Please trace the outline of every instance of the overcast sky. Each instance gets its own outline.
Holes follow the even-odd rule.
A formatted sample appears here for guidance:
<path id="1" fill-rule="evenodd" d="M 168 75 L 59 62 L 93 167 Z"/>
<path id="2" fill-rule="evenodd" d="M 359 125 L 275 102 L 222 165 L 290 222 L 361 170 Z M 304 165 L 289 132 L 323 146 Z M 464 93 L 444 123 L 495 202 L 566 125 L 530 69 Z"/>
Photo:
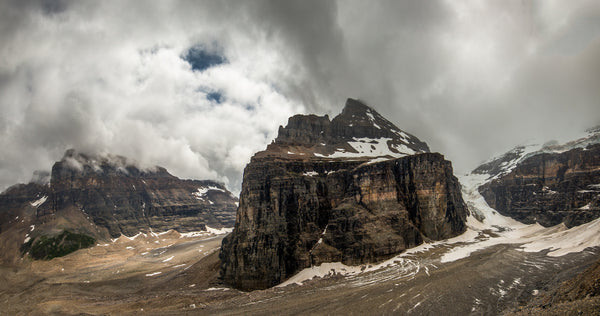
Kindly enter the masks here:
<path id="1" fill-rule="evenodd" d="M 405 131 L 414 134 L 454 163 L 455 173 L 465 173 L 492 156 L 533 140 L 566 139 L 600 123 L 600 1 L 531 1 L 175 1 L 4 1 L 0 5 L 0 191 L 17 182 L 28 182 L 35 169 L 49 170 L 67 149 L 126 155 L 144 165 L 161 165 L 179 177 L 222 181 L 237 194 L 243 169 L 253 153 L 264 149 L 292 114 L 303 113 L 338 115 L 347 97 L 360 98 Z"/>

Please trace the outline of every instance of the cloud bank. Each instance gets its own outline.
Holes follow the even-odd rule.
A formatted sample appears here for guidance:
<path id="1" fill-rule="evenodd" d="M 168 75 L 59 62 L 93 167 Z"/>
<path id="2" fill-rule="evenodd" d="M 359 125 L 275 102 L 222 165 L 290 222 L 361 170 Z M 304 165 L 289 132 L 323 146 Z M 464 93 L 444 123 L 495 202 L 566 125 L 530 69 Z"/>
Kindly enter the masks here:
<path id="1" fill-rule="evenodd" d="M 67 149 L 123 155 L 137 160 L 141 165 L 161 165 L 182 178 L 212 179 L 224 182 L 233 191 L 239 190 L 243 168 L 254 152 L 261 150 L 276 136 L 277 127 L 295 113 L 338 114 L 347 97 L 361 98 L 405 131 L 411 132 L 452 161 L 457 172 L 466 172 L 485 159 L 531 139 L 567 138 L 600 122 L 600 5 L 595 1 L 504 1 L 500 2 L 408 1 L 159 1 L 112 1 L 94 2 L 41 0 L 31 2 L 5 1 L 0 4 L 0 142 L 0 191 L 13 183 L 30 181 L 33 170 L 49 168 Z"/>

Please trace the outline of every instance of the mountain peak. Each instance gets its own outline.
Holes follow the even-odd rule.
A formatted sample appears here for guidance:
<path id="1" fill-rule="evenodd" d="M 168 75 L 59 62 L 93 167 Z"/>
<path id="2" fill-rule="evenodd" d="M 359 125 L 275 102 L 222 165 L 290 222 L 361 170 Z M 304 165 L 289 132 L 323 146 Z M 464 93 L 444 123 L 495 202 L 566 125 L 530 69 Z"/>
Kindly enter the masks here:
<path id="1" fill-rule="evenodd" d="M 340 115 L 364 114 L 368 112 L 373 109 L 367 105 L 362 101 L 358 99 L 356 99 L 348 98 L 343 109 L 341 114 Z"/>
<path id="2" fill-rule="evenodd" d="M 472 171 L 473 174 L 487 175 L 491 179 L 499 178 L 511 172 L 522 162 L 527 158 L 541 154 L 557 154 L 569 151 L 578 148 L 583 148 L 600 143 L 600 125 L 586 130 L 585 134 L 573 140 L 563 143 L 553 140 L 542 143 L 535 143 L 517 146 L 511 150 L 497 157 L 492 158 L 479 166 Z"/>
<path id="3" fill-rule="evenodd" d="M 348 99 L 342 112 L 330 121 L 328 116 L 306 115 L 297 115 L 290 117 L 286 127 L 280 126 L 278 136 L 265 152 L 259 153 L 259 155 L 279 155 L 288 156 L 301 155 L 305 158 L 311 156 L 321 158 L 358 158 L 391 157 L 395 158 L 420 153 L 429 152 L 429 147 L 416 137 L 403 131 L 360 100 Z"/>
<path id="4" fill-rule="evenodd" d="M 64 176 L 76 174 L 90 174 L 94 173 L 101 174 L 120 174 L 136 176 L 144 175 L 148 176 L 152 175 L 157 176 L 171 176 L 164 168 L 156 166 L 144 169 L 139 166 L 137 162 L 128 158 L 123 156 L 104 153 L 87 153 L 81 152 L 72 148 L 67 150 L 61 160 L 55 163 L 52 169 L 52 179 L 60 175 Z"/>
<path id="5" fill-rule="evenodd" d="M 357 127 L 361 127 L 363 128 L 368 127 L 380 130 L 384 127 L 386 129 L 399 130 L 395 125 L 388 121 L 373 109 L 365 104 L 361 101 L 352 99 L 348 99 L 341 113 L 333 119 L 332 123 L 336 124 L 343 128 L 352 128 L 347 133 L 354 134 L 357 132 Z M 379 125 L 378 123 L 384 123 L 384 126 Z M 378 135 L 382 133 L 374 132 Z M 352 135 L 355 136 L 360 136 L 358 135 Z"/>

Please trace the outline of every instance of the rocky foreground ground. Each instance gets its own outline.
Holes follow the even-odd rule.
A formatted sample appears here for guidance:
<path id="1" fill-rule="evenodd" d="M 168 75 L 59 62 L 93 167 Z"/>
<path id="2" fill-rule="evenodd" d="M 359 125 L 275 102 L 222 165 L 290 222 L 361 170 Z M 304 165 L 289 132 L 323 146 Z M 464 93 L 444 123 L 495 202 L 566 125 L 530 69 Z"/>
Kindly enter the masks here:
<path id="1" fill-rule="evenodd" d="M 518 314 L 541 313 L 556 311 L 588 311 L 599 303 L 592 298 L 574 303 L 564 302 L 543 306 L 529 303 L 540 302 L 564 281 L 572 278 L 587 268 L 600 257 L 600 249 L 591 249 L 558 257 L 547 256 L 545 252 L 524 252 L 516 245 L 497 245 L 476 252 L 466 258 L 442 263 L 443 255 L 452 249 L 460 247 L 463 243 L 446 244 L 442 243 L 393 259 L 377 270 L 366 265 L 363 272 L 345 271 L 336 266 L 324 277 L 260 291 L 244 292 L 224 287 L 218 278 L 219 263 L 217 253 L 223 236 L 206 235 L 182 238 L 177 232 L 157 236 L 139 236 L 132 240 L 123 237 L 112 243 L 82 250 L 62 258 L 26 263 L 27 267 L 17 270 L 4 269 L 0 275 L 0 308 L 3 314 L 19 315 L 34 314 L 50 314 L 117 315 L 124 314 L 157 315 L 205 314 L 218 315 L 277 314 L 338 314 L 491 315 L 513 312 Z M 489 235 L 480 234 L 480 238 L 493 238 Z"/>

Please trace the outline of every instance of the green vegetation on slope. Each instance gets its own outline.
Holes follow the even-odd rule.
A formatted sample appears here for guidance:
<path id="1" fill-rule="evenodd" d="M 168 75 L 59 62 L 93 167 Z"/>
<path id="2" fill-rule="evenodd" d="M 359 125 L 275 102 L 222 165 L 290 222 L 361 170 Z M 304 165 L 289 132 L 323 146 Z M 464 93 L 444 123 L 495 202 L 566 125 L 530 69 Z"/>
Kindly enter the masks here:
<path id="1" fill-rule="evenodd" d="M 95 239 L 87 235 L 75 233 L 66 230 L 54 237 L 42 236 L 36 239 L 32 239 L 21 246 L 21 252 L 24 254 L 28 252 L 31 257 L 36 260 L 49 260 L 58 257 L 64 256 L 79 249 L 90 247 L 95 244 Z"/>

